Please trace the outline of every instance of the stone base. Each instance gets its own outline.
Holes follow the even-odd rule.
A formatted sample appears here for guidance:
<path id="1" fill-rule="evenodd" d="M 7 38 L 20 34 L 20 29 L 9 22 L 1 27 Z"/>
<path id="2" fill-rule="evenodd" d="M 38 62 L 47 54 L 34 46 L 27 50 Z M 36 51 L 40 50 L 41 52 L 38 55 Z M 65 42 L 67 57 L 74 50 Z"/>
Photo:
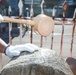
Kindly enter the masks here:
<path id="1" fill-rule="evenodd" d="M 40 50 L 33 53 L 24 52 L 22 53 L 21 54 L 19 57 L 15 57 L 2 69 L 1 74 L 2 75 L 73 75 L 73 74 L 65 60 L 61 57 L 57 55 L 57 53 L 49 49 L 42 49 L 44 48 L 40 49 Z"/>

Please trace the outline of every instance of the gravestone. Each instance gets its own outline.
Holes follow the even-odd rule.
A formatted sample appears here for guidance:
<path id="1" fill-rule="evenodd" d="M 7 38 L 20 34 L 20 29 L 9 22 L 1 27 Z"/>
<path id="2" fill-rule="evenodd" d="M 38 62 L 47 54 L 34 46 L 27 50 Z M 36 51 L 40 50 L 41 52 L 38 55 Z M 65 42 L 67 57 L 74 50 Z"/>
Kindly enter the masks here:
<path id="1" fill-rule="evenodd" d="M 65 60 L 64 61 L 63 57 L 59 56 L 57 53 L 52 50 L 48 49 L 40 48 L 40 50 L 36 51 L 33 53 L 26 52 L 22 52 L 20 56 L 12 58 L 10 62 L 6 65 L 5 65 L 1 71 L 1 75 L 73 75 L 73 74 Z"/>

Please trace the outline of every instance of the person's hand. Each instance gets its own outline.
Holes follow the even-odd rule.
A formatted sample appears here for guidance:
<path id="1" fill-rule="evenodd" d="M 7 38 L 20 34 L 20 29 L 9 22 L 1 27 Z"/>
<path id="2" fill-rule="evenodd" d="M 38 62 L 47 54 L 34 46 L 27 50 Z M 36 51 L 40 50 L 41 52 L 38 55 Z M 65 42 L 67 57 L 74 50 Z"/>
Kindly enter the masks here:
<path id="1" fill-rule="evenodd" d="M 4 20 L 1 14 L 0 15 L 0 22 L 2 22 Z"/>
<path id="2" fill-rule="evenodd" d="M 21 45 L 10 46 L 7 46 L 5 50 L 5 54 L 10 57 L 11 57 L 11 58 L 15 56 L 19 56 L 22 51 L 35 52 L 33 51 L 39 50 L 39 47 L 33 44 L 29 43 Z"/>

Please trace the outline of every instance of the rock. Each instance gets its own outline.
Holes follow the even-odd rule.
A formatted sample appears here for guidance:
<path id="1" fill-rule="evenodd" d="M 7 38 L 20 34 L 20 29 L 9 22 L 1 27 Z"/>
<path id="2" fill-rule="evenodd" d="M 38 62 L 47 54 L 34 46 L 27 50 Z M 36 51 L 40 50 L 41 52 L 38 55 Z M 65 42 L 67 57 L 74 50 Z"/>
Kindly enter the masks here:
<path id="1" fill-rule="evenodd" d="M 20 53 L 22 54 L 18 57 L 11 58 L 13 59 L 2 69 L 1 74 L 2 75 L 73 75 L 73 74 L 65 60 L 64 60 L 62 56 L 61 58 L 58 54 L 57 56 L 57 53 L 49 49 L 45 49 L 41 48 L 40 50 L 33 53 L 23 52 L 24 53 Z"/>
<path id="2" fill-rule="evenodd" d="M 68 64 L 74 75 L 76 75 L 76 59 L 72 57 L 68 57 L 66 60 L 66 61 Z"/>

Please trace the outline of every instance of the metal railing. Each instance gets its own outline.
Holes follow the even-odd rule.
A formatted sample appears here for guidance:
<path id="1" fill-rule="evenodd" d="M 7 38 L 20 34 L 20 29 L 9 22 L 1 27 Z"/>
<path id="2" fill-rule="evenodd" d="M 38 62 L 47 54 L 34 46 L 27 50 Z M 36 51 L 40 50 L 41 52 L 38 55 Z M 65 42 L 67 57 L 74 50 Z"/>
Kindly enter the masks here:
<path id="1" fill-rule="evenodd" d="M 73 51 L 74 35 L 75 33 L 76 18 L 73 18 L 73 19 L 62 19 L 60 18 L 60 19 L 59 18 L 54 18 L 54 23 L 55 23 L 55 26 L 61 26 L 61 28 L 62 30 L 61 30 L 61 35 L 60 35 L 61 38 L 60 38 L 60 53 L 59 53 L 62 56 L 63 53 L 62 52 L 63 51 L 63 47 L 66 47 L 66 46 L 64 46 L 64 37 L 65 35 L 64 35 L 65 27 L 64 26 L 72 26 L 72 30 L 71 30 L 72 31 L 70 36 L 71 36 L 71 40 L 70 40 L 70 50 L 69 51 L 70 51 L 70 55 L 72 57 L 72 51 Z M 55 41 L 54 41 L 55 35 L 56 32 L 53 31 L 52 34 L 50 34 L 49 36 L 46 37 L 44 37 L 38 34 L 37 34 L 32 30 L 32 26 L 30 30 L 26 32 L 30 32 L 30 33 L 28 33 L 29 38 L 28 37 L 26 37 L 27 35 L 25 35 L 25 41 L 26 39 L 29 39 L 29 41 L 27 41 L 25 43 L 27 43 L 28 42 L 29 43 L 30 42 L 30 43 L 34 43 L 35 44 L 36 43 L 36 45 L 39 45 L 40 47 L 47 47 L 53 50 L 55 46 L 54 46 Z M 9 44 L 11 44 L 12 45 L 13 44 L 13 39 L 12 39 L 11 30 L 12 30 L 12 27 L 11 27 L 12 26 L 12 23 L 9 23 Z M 20 35 L 19 36 L 20 37 L 20 44 L 22 44 L 22 40 L 23 38 L 22 38 L 22 25 L 20 25 Z M 1 61 L 2 62 L 2 54 L 0 54 L 0 65 L 2 65 Z M 46 41 L 46 39 L 49 39 L 49 42 Z M 36 41 L 36 38 L 38 39 L 38 41 Z M 46 45 L 46 43 L 48 44 Z M 44 39 L 44 38 L 46 38 Z M 39 43 L 39 42 L 41 42 Z M 47 46 L 47 45 L 49 45 Z M 56 30 L 56 29 L 55 29 Z M 57 34 L 58 35 L 58 34 Z M 50 39 L 49 38 L 50 38 Z M 40 40 L 40 41 L 39 40 Z M 40 44 L 40 45 L 39 44 Z M 44 44 L 45 44 L 45 45 Z M 48 46 L 49 46 L 49 47 Z"/>
<path id="2" fill-rule="evenodd" d="M 55 10 L 53 14 L 54 25 L 57 26 L 61 26 L 61 30 L 60 28 L 61 32 L 59 32 L 60 34 L 59 33 L 60 39 L 58 38 L 56 38 L 55 34 L 56 32 L 55 33 L 56 27 L 54 30 L 49 36 L 45 37 L 42 36 L 34 33 L 32 28 L 31 26 L 29 31 L 26 31 L 31 33 L 28 33 L 29 38 L 29 41 L 24 42 L 27 43 L 28 42 L 33 43 L 40 46 L 41 47 L 47 47 L 53 50 L 56 49 L 55 47 L 58 43 L 56 44 L 55 45 L 56 41 L 55 43 L 55 38 L 61 40 L 59 41 L 59 53 L 62 57 L 63 52 L 61 51 L 63 51 L 63 47 L 67 48 L 66 47 L 66 44 L 64 47 L 64 40 L 65 36 L 64 38 L 65 34 L 65 26 L 71 26 L 72 27 L 71 34 L 70 32 L 71 36 L 70 34 L 71 39 L 69 43 L 70 45 L 70 49 L 69 47 L 70 51 L 69 49 L 71 58 L 72 56 L 73 52 L 72 54 L 73 48 L 74 43 L 73 45 L 74 41 L 74 39 L 75 35 L 74 37 L 75 32 L 76 20 L 76 10 L 75 8 L 74 17 L 69 19 L 67 18 L 65 18 L 65 10 L 63 13 L 63 18 L 55 18 Z M 9 23 L 9 45 L 10 43 L 12 46 L 13 42 L 12 44 L 13 41 L 11 33 L 12 27 L 12 23 Z M 22 38 L 23 40 L 22 35 L 22 25 L 20 25 L 20 45 L 22 42 Z M 2 66 L 2 54 L 0 54 L 0 66 Z M 31 6 L 32 10 L 33 8 L 32 7 L 34 6 Z M 33 10 L 30 11 L 33 13 Z M 28 39 L 28 37 L 26 38 L 24 39 Z M 57 33 L 56 35 L 58 35 Z M 42 12 L 43 14 L 43 11 Z M 31 17 L 32 19 L 32 16 Z"/>

